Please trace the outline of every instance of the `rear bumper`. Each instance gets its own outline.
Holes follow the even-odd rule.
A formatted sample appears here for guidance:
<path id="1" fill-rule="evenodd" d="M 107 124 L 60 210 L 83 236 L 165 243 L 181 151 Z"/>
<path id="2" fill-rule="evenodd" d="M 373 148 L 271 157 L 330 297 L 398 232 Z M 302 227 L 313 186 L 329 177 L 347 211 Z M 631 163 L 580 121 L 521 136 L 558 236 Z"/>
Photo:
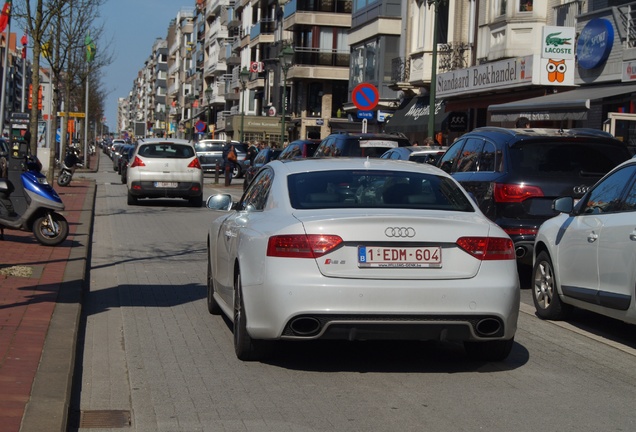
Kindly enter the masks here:
<path id="1" fill-rule="evenodd" d="M 178 182 L 178 186 L 174 188 L 166 188 L 154 186 L 156 182 L 148 181 L 134 181 L 130 184 L 129 193 L 136 197 L 159 198 L 165 197 L 168 198 L 190 198 L 200 196 L 202 196 L 202 184 L 197 182 Z"/>

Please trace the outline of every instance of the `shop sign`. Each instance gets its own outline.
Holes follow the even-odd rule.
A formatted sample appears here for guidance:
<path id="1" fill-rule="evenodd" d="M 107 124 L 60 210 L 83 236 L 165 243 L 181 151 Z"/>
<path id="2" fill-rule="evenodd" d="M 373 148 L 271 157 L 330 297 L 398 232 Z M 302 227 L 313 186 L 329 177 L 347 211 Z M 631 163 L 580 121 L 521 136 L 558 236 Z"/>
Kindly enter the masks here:
<path id="1" fill-rule="evenodd" d="M 436 93 L 438 97 L 445 97 L 488 90 L 494 88 L 501 89 L 501 88 L 525 85 L 532 83 L 533 56 L 525 56 L 527 57 L 509 59 L 485 64 L 465 69 L 452 71 L 438 75 Z"/>
<path id="2" fill-rule="evenodd" d="M 614 31 L 611 22 L 603 18 L 596 18 L 589 21 L 582 30 L 577 42 L 577 53 L 578 65 L 584 69 L 592 69 L 604 63 L 607 59 L 612 49 L 614 41 Z"/>
<path id="3" fill-rule="evenodd" d="M 467 114 L 463 112 L 453 112 L 448 115 L 447 122 L 448 130 L 452 132 L 462 132 L 467 130 L 468 118 Z"/>
<path id="4" fill-rule="evenodd" d="M 547 59 L 563 59 L 574 60 L 575 56 L 575 27 L 546 26 L 543 28 L 542 45 L 542 58 Z"/>
<path id="5" fill-rule="evenodd" d="M 636 59 L 635 61 L 631 61 L 625 62 L 622 63 L 622 80 L 623 82 L 636 80 Z"/>

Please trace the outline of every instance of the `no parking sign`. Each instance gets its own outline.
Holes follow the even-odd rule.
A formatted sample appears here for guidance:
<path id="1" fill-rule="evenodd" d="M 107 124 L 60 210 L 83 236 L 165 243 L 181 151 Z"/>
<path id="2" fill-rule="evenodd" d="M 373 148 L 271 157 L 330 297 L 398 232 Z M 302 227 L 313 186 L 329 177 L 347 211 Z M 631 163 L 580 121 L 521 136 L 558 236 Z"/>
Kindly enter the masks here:
<path id="1" fill-rule="evenodd" d="M 379 94 L 378 90 L 374 85 L 366 83 L 362 83 L 357 85 L 354 89 L 352 93 L 352 102 L 359 110 L 364 111 L 370 111 L 374 109 L 377 105 L 379 101 Z"/>

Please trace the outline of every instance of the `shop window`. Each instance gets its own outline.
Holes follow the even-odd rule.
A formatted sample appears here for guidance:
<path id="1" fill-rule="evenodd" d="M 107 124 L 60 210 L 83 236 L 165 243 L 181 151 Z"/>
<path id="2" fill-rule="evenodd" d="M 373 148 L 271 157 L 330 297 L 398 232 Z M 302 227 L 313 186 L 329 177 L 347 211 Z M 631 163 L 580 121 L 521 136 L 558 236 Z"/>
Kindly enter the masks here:
<path id="1" fill-rule="evenodd" d="M 519 11 L 522 12 L 529 12 L 533 11 L 533 0 L 520 0 L 519 7 Z"/>

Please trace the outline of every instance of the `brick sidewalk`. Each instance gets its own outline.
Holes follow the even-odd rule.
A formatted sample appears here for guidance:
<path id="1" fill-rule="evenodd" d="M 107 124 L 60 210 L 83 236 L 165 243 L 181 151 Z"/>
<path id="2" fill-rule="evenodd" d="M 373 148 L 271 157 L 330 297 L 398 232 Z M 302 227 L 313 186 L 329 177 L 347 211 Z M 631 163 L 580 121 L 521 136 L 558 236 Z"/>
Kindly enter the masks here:
<path id="1" fill-rule="evenodd" d="M 79 320 L 80 305 L 78 295 L 70 302 L 62 306 L 60 300 L 74 298 L 63 292 L 71 286 L 83 285 L 87 253 L 90 247 L 92 216 L 95 192 L 95 185 L 92 181 L 74 178 L 69 188 L 55 187 L 65 205 L 64 215 L 69 223 L 69 237 L 60 246 L 50 247 L 40 245 L 31 232 L 5 230 L 5 240 L 0 242 L 0 423 L 2 431 L 10 432 L 24 430 L 23 418 L 31 403 L 34 412 L 43 411 L 38 406 L 38 397 L 34 397 L 38 386 L 39 375 L 47 370 L 44 354 L 47 346 L 55 346 L 58 341 L 50 339 L 56 333 L 51 331 L 55 317 L 69 307 L 77 310 L 76 314 Z M 58 365 L 57 377 L 45 376 L 41 384 L 47 410 L 54 409 L 43 419 L 39 419 L 39 426 L 48 431 L 65 430 L 71 378 L 75 353 L 74 341 L 72 346 L 65 346 L 69 359 L 61 359 L 57 354 L 55 361 L 65 360 L 61 375 Z M 57 322 L 69 334 L 76 335 L 78 322 L 71 319 Z"/>

